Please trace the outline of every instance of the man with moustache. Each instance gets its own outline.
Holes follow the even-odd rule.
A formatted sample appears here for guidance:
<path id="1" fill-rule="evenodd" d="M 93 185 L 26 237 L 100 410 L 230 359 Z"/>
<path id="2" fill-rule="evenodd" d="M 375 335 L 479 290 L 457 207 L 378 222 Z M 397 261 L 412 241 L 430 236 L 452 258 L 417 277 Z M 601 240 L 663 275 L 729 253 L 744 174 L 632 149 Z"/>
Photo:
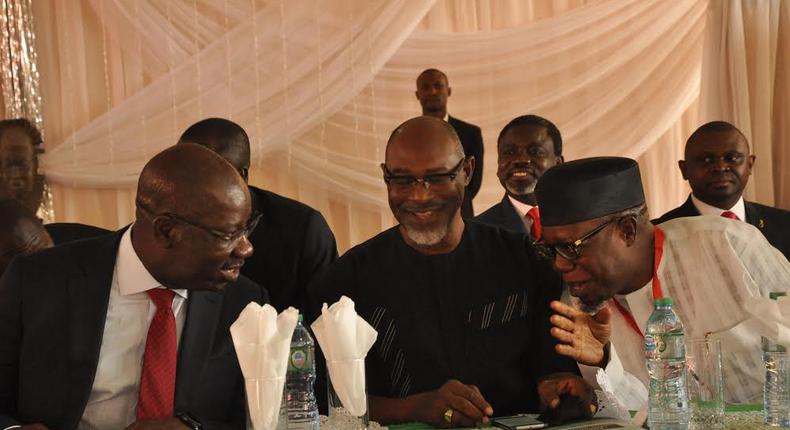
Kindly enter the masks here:
<path id="1" fill-rule="evenodd" d="M 534 192 L 535 185 L 546 170 L 563 162 L 561 133 L 551 121 L 536 115 L 523 115 L 512 120 L 501 130 L 497 141 L 498 163 L 497 175 L 505 191 L 503 200 L 475 218 L 479 221 L 529 235 L 536 240 L 540 238 L 540 217 Z"/>
<path id="2" fill-rule="evenodd" d="M 685 149 L 685 159 L 678 162 L 683 178 L 689 182 L 692 192 L 685 203 L 654 220 L 656 224 L 680 217 L 707 215 L 715 215 L 746 222 L 757 227 L 773 246 L 780 250 L 786 257 L 790 259 L 790 211 L 775 208 L 744 200 L 742 196 L 752 170 L 756 157 L 750 154 L 749 144 L 745 136 L 732 124 L 722 121 L 714 121 L 702 125 L 689 137 Z"/>
<path id="3" fill-rule="evenodd" d="M 635 392 L 633 379 L 625 380 L 622 375 L 633 375 L 645 385 L 649 382 L 643 350 L 645 325 L 653 309 L 654 298 L 670 297 L 674 300 L 673 307 L 683 322 L 687 338 L 701 338 L 712 334 L 722 340 L 722 363 L 725 397 L 728 402 L 756 403 L 762 400 L 764 368 L 759 351 L 761 334 L 778 340 L 781 332 L 776 323 L 766 325 L 748 311 L 758 306 L 778 306 L 768 298 L 771 291 L 786 291 L 790 285 L 790 263 L 751 225 L 715 216 L 683 217 L 655 226 L 649 222 L 638 166 L 634 160 L 617 157 L 598 157 L 568 162 L 547 171 L 536 186 L 536 196 L 542 212 L 543 237 L 535 246 L 541 255 L 551 261 L 584 311 L 594 313 L 606 307 L 612 314 L 611 342 L 617 354 L 605 369 L 613 392 L 620 395 Z M 588 317 L 563 303 L 553 302 L 551 307 L 560 314 L 552 317 L 554 335 L 561 340 L 583 327 Z M 597 341 L 604 344 L 611 339 L 601 331 Z M 790 313 L 779 324 L 790 330 Z"/>
<path id="4" fill-rule="evenodd" d="M 449 123 L 455 130 L 459 137 L 466 155 L 475 158 L 475 167 L 468 185 L 466 186 L 461 211 L 463 217 L 469 219 L 474 217 L 473 199 L 477 195 L 482 183 L 484 148 L 481 130 L 478 126 L 461 120 L 449 115 L 447 109 L 447 102 L 452 92 L 448 79 L 445 73 L 437 69 L 431 68 L 423 71 L 417 78 L 415 96 L 419 101 L 422 108 L 422 115 L 441 119 Z"/>
<path id="5" fill-rule="evenodd" d="M 445 122 L 425 115 L 405 121 L 390 135 L 382 168 L 392 212 L 400 224 L 348 251 L 309 289 L 316 305 L 336 302 L 343 294 L 355 301 L 357 312 L 380 333 L 376 343 L 367 355 L 366 366 L 371 419 L 384 423 L 418 421 L 441 427 L 472 426 L 493 416 L 544 409 L 555 413 L 567 407 L 568 417 L 589 416 L 595 409 L 591 387 L 578 376 L 575 363 L 556 354 L 548 329 L 548 302 L 560 294 L 560 280 L 534 256 L 525 236 L 475 222 L 465 222 L 459 213 L 464 191 L 474 168 L 474 159 L 466 157 L 454 129 Z M 602 360 L 603 348 L 588 348 L 584 359 L 592 363 Z"/>
<path id="6" fill-rule="evenodd" d="M 252 213 L 246 184 L 230 164 L 211 151 L 196 144 L 182 144 L 164 150 L 146 164 L 138 181 L 135 223 L 115 233 L 62 245 L 14 260 L 0 279 L 0 428 L 45 429 L 245 429 L 244 383 L 228 329 L 248 302 L 267 302 L 265 290 L 239 275 L 240 267 L 253 250 L 247 238 L 261 216 Z"/>

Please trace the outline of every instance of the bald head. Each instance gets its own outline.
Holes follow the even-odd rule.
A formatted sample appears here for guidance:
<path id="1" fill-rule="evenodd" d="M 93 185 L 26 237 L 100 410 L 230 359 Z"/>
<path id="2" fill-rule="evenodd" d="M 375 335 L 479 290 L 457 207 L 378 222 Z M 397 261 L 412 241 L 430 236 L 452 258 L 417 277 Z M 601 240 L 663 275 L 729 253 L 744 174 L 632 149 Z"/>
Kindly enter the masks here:
<path id="1" fill-rule="evenodd" d="M 223 118 L 207 118 L 196 123 L 187 128 L 179 139 L 179 144 L 190 142 L 205 146 L 218 154 L 232 164 L 246 181 L 250 163 L 250 144 L 248 135 L 242 127 L 234 122 Z"/>
<path id="2" fill-rule="evenodd" d="M 16 201 L 11 199 L 1 199 L 0 204 L 0 276 L 4 271 L 8 264 L 16 255 L 27 255 L 52 246 L 53 242 L 38 218 L 33 213 Z"/>
<path id="3" fill-rule="evenodd" d="M 465 156 L 463 147 L 456 131 L 449 123 L 431 116 L 420 116 L 409 119 L 398 126 L 391 134 L 388 140 L 385 155 L 385 164 L 389 158 L 391 149 L 396 146 L 402 146 L 415 149 L 419 152 L 438 152 L 457 157 L 456 162 Z"/>
<path id="4" fill-rule="evenodd" d="M 221 208 L 242 206 L 249 203 L 249 194 L 245 183 L 233 166 L 213 151 L 195 143 L 184 143 L 169 148 L 156 155 L 146 164 L 139 178 L 137 196 L 138 206 L 155 213 L 163 213 L 167 212 L 200 217 L 209 211 Z"/>

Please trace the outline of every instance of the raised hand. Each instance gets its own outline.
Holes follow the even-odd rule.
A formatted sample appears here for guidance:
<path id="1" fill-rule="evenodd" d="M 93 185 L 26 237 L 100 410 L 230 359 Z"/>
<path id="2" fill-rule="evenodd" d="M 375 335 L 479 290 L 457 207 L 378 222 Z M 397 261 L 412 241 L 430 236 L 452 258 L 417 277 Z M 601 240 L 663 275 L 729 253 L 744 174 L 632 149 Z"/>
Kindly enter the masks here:
<path id="1" fill-rule="evenodd" d="M 603 366 L 604 348 L 609 341 L 611 334 L 611 312 L 606 306 L 593 316 L 576 309 L 559 301 L 552 301 L 550 306 L 556 313 L 549 318 L 553 326 L 550 331 L 551 335 L 560 342 L 556 346 L 557 353 L 567 356 L 582 364 L 592 366 Z"/>

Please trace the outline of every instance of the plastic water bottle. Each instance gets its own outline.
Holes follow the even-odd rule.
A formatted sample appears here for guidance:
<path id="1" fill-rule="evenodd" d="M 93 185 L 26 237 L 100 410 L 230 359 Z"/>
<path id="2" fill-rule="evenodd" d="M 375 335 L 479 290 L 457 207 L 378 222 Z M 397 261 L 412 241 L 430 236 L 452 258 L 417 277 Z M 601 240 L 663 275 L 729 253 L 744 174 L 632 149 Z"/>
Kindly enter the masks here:
<path id="1" fill-rule="evenodd" d="M 316 377 L 316 372 L 314 358 L 314 342 L 310 334 L 303 324 L 303 317 L 300 313 L 292 339 L 286 378 L 285 400 L 287 404 L 288 430 L 319 430 L 319 415 L 314 390 L 314 384 Z"/>
<path id="2" fill-rule="evenodd" d="M 790 358 L 787 351 L 787 347 L 774 342 L 766 337 L 762 337 L 763 360 L 765 365 L 764 410 L 765 423 L 776 427 L 790 427 Z M 786 294 L 772 292 L 769 297 L 774 300 Z"/>
<path id="3" fill-rule="evenodd" d="M 683 326 L 679 318 L 672 309 L 672 298 L 661 298 L 654 301 L 655 308 L 647 323 L 645 338 L 645 354 L 650 381 L 649 392 L 648 417 L 649 429 L 654 430 L 687 430 L 689 419 L 688 396 L 686 381 L 685 344 Z"/>

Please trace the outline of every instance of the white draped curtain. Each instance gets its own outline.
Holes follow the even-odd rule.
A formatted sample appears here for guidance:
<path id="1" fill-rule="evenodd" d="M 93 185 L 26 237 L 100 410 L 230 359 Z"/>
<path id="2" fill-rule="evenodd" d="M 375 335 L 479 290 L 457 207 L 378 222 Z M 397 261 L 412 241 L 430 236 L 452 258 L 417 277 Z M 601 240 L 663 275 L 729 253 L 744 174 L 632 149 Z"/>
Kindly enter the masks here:
<path id="1" fill-rule="evenodd" d="M 206 116 L 223 116 L 240 123 L 252 137 L 251 183 L 300 200 L 322 211 L 336 235 L 341 252 L 393 224 L 379 167 L 388 133 L 402 121 L 421 112 L 414 96 L 416 75 L 425 68 L 436 66 L 448 74 L 453 93 L 448 103 L 451 114 L 482 126 L 486 149 L 483 186 L 474 204 L 478 213 L 499 200 L 503 192 L 496 178 L 496 134 L 512 117 L 532 112 L 555 121 L 564 137 L 566 159 L 600 155 L 620 155 L 638 158 L 654 217 L 680 203 L 689 192 L 676 167 L 686 137 L 704 120 L 720 118 L 732 121 L 749 136 L 758 161 L 747 195 L 761 202 L 790 208 L 790 175 L 780 167 L 790 160 L 788 117 L 790 5 L 783 1 L 625 0 L 484 1 L 460 0 L 171 0 L 39 0 L 34 2 L 47 152 L 41 166 L 53 185 L 57 218 L 115 228 L 132 221 L 134 185 L 141 168 L 154 153 L 174 143 L 183 129 Z"/>

